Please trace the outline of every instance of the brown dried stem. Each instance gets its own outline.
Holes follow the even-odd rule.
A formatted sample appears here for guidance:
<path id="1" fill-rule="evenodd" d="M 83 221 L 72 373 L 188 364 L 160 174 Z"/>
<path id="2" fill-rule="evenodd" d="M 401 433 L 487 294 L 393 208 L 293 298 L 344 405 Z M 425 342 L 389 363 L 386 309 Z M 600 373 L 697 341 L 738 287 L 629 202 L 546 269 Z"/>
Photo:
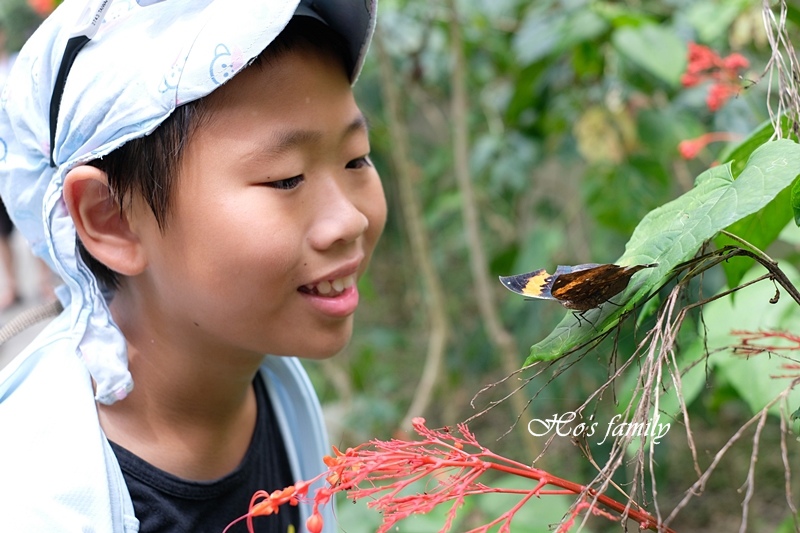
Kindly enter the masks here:
<path id="1" fill-rule="evenodd" d="M 789 127 L 795 138 L 799 137 L 800 129 L 800 93 L 797 88 L 800 81 L 800 65 L 789 37 L 786 26 L 788 9 L 786 0 L 779 0 L 774 11 L 771 0 L 762 0 L 762 17 L 772 54 L 762 77 L 766 76 L 768 80 L 767 91 L 767 105 L 777 138 L 782 138 L 784 133 L 781 123 L 781 117 L 786 116 L 789 120 Z M 776 77 L 778 86 L 777 105 L 773 106 L 772 89 Z"/>
<path id="2" fill-rule="evenodd" d="M 431 247 L 419 201 L 413 186 L 418 171 L 412 163 L 408 129 L 402 114 L 396 72 L 393 71 L 392 62 L 385 49 L 382 32 L 378 30 L 374 42 L 379 58 L 381 87 L 385 102 L 386 119 L 393 148 L 391 152 L 398 185 L 400 199 L 407 231 L 411 245 L 413 259 L 422 282 L 427 315 L 430 326 L 428 336 L 428 346 L 423 371 L 412 401 L 401 423 L 402 429 L 411 429 L 411 418 L 425 413 L 429 406 L 442 369 L 445 350 L 451 329 L 447 313 L 441 280 L 433 265 Z"/>

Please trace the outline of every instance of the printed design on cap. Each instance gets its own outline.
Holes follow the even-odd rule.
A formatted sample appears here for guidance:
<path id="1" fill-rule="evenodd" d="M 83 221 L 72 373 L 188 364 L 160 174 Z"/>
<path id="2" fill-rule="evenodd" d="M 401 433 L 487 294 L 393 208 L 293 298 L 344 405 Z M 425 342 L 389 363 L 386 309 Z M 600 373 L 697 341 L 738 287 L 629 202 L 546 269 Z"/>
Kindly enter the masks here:
<path id="1" fill-rule="evenodd" d="M 176 89 L 180 80 L 186 58 L 177 58 L 168 71 L 164 76 L 160 84 L 158 89 L 161 94 Z"/>
<path id="2" fill-rule="evenodd" d="M 209 74 L 211 79 L 215 84 L 220 85 L 232 77 L 244 64 L 243 54 L 241 49 L 237 46 L 234 46 L 232 51 L 223 43 L 219 43 L 215 49 L 215 55 L 212 60 L 209 69 Z"/>
<path id="3" fill-rule="evenodd" d="M 116 27 L 124 24 L 125 20 L 133 13 L 134 5 L 129 2 L 119 2 L 119 0 L 111 4 L 106 12 L 100 26 L 100 30 L 98 31 L 98 35 L 111 31 L 115 31 Z"/>
<path id="4" fill-rule="evenodd" d="M 40 90 L 40 85 L 39 81 L 40 77 L 39 65 L 40 57 L 34 57 L 30 64 L 30 73 L 32 85 L 32 94 L 38 94 Z"/>
<path id="5" fill-rule="evenodd" d="M 105 15 L 103 23 L 107 23 L 116 19 L 126 14 L 134 8 L 134 2 L 131 0 L 116 0 L 108 9 Z"/>

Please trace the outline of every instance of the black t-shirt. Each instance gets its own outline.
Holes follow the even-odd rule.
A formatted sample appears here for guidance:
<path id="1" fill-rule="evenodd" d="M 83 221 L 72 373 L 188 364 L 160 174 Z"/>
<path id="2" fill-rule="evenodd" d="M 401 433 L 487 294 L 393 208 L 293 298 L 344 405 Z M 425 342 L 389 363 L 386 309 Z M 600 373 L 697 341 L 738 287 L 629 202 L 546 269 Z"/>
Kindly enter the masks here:
<path id="1" fill-rule="evenodd" d="M 250 444 L 242 463 L 231 473 L 215 481 L 201 482 L 185 480 L 157 468 L 115 443 L 110 443 L 122 470 L 126 484 L 131 495 L 136 516 L 140 521 L 140 533 L 221 532 L 230 523 L 247 512 L 252 495 L 258 490 L 274 491 L 295 483 L 291 473 L 284 445 L 263 380 L 258 375 L 254 382 L 257 405 L 257 424 Z M 282 506 L 278 514 L 255 518 L 253 523 L 256 533 L 286 533 L 291 523 L 299 532 L 299 510 L 287 504 Z M 229 531 L 233 532 L 247 532 L 246 521 L 241 521 Z"/>

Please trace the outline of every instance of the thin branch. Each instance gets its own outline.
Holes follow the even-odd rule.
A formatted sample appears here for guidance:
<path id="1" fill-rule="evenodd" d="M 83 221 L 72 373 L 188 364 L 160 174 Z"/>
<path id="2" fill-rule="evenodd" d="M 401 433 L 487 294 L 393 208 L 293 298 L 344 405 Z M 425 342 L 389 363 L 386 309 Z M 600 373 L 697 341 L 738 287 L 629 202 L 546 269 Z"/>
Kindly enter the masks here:
<path id="1" fill-rule="evenodd" d="M 786 422 L 788 415 L 786 409 L 787 405 L 785 401 L 781 407 L 780 427 L 781 431 L 780 445 L 781 451 L 781 457 L 784 465 L 785 487 L 785 493 L 788 507 L 790 510 L 794 523 L 796 531 L 800 531 L 800 519 L 797 508 L 794 503 L 792 494 L 791 483 L 791 468 L 788 456 L 788 450 L 786 440 L 786 436 L 788 433 L 788 428 Z"/>
<path id="2" fill-rule="evenodd" d="M 788 10 L 786 0 L 780 0 L 776 6 L 778 13 L 777 18 L 771 0 L 762 0 L 762 18 L 772 53 L 771 57 L 761 77 L 767 76 L 767 105 L 771 121 L 774 127 L 774 137 L 781 138 L 785 135 L 781 123 L 782 117 L 786 116 L 789 120 L 789 130 L 797 138 L 800 119 L 800 92 L 797 84 L 800 80 L 800 65 L 789 37 L 786 26 Z M 772 96 L 773 81 L 777 77 L 778 91 L 776 105 Z"/>
<path id="3" fill-rule="evenodd" d="M 461 203 L 466 242 L 468 246 L 470 267 L 474 283 L 474 290 L 480 314 L 490 340 L 498 349 L 503 369 L 506 374 L 513 374 L 520 366 L 518 349 L 514 338 L 501 322 L 495 300 L 495 293 L 493 289 L 497 282 L 490 276 L 481 236 L 478 208 L 472 184 L 472 178 L 469 166 L 469 124 L 467 118 L 469 107 L 467 92 L 467 71 L 461 22 L 455 0 L 447 0 L 446 4 L 450 19 L 448 24 L 453 65 L 451 80 L 452 91 L 451 102 L 453 156 L 454 172 L 461 196 Z M 520 395 L 512 394 L 511 399 L 514 408 L 521 417 L 526 407 L 526 403 Z"/>
<path id="4" fill-rule="evenodd" d="M 383 33 L 378 31 L 373 42 L 379 57 L 381 88 L 385 100 L 386 118 L 393 148 L 391 152 L 407 231 L 411 245 L 412 254 L 424 288 L 426 310 L 430 325 L 426 357 L 421 377 L 411 403 L 401 423 L 402 428 L 407 430 L 412 428 L 412 418 L 423 415 L 432 401 L 434 390 L 443 366 L 444 353 L 451 329 L 447 315 L 444 294 L 441 281 L 433 265 L 430 241 L 423 221 L 422 210 L 413 186 L 416 170 L 411 161 L 408 130 L 400 108 L 400 98 L 397 81 L 397 76 L 392 67 L 392 62 L 383 44 Z"/>
<path id="5" fill-rule="evenodd" d="M 745 533 L 747 527 L 750 504 L 754 491 L 755 485 L 755 468 L 758 456 L 761 433 L 766 422 L 768 411 L 762 410 L 760 418 L 754 434 L 752 451 L 745 485 L 746 487 L 745 497 L 742 503 L 742 521 L 740 526 L 739 533 Z"/>

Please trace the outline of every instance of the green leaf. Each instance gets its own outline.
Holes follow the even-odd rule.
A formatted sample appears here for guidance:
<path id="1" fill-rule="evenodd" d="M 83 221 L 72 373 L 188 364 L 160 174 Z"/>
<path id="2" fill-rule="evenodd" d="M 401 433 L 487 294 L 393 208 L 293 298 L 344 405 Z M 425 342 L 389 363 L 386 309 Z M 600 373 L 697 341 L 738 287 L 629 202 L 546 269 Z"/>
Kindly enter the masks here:
<path id="1" fill-rule="evenodd" d="M 790 3 L 787 3 L 787 19 L 793 22 L 796 26 L 800 27 L 800 8 Z"/>
<path id="2" fill-rule="evenodd" d="M 788 372 L 780 367 L 789 360 L 765 352 L 747 357 L 725 349 L 739 344 L 741 339 L 731 334 L 731 330 L 764 331 L 789 330 L 800 320 L 800 307 L 785 293 L 774 305 L 769 302 L 775 291 L 774 285 L 766 281 L 741 290 L 738 299 L 722 298 L 705 305 L 703 309 L 705 323 L 699 333 L 707 336 L 699 338 L 687 350 L 693 353 L 702 353 L 705 349 L 714 354 L 708 361 L 709 367 L 726 381 L 748 405 L 753 413 L 759 412 L 789 385 L 790 380 L 774 377 Z M 796 285 L 800 282 L 800 274 L 789 265 L 782 265 L 782 269 L 792 283 Z M 800 403 L 800 388 L 797 388 L 788 395 L 789 407 Z M 745 278 L 749 282 L 764 273 L 760 268 L 750 269 Z M 770 414 L 780 415 L 781 404 L 777 403 L 770 408 Z M 780 345 L 781 339 L 770 339 L 770 345 Z"/>
<path id="3" fill-rule="evenodd" d="M 596 165 L 583 181 L 582 191 L 588 210 L 600 224 L 619 231 L 624 235 L 629 233 L 647 212 L 661 204 L 668 195 L 668 186 L 671 178 L 661 164 L 651 158 L 638 157 L 634 155 L 629 157 L 627 162 L 615 165 Z M 608 194 L 610 190 L 617 191 L 613 202 L 609 202 Z"/>
<path id="4" fill-rule="evenodd" d="M 738 177 L 753 152 L 762 145 L 770 141 L 775 133 L 775 129 L 771 121 L 767 120 L 759 125 L 750 135 L 738 144 L 732 145 L 720 154 L 719 159 L 720 163 L 732 163 L 732 170 L 734 177 Z M 788 119 L 784 116 L 781 121 L 784 133 L 784 137 L 788 137 L 789 127 Z"/>
<path id="5" fill-rule="evenodd" d="M 594 39 L 607 30 L 608 24 L 604 19 L 585 6 L 581 5 L 571 11 L 561 12 L 549 10 L 542 6 L 537 6 L 530 10 L 515 33 L 513 46 L 517 59 L 521 65 L 529 65 L 550 55 L 564 51 L 580 43 Z"/>
<path id="6" fill-rule="evenodd" d="M 784 190 L 761 210 L 731 225 L 726 230 L 764 251 L 778 236 L 792 218 L 793 191 L 797 184 L 793 188 Z M 731 164 L 734 177 L 738 177 L 752 153 L 760 146 L 769 141 L 776 131 L 770 120 L 763 123 L 746 139 L 721 155 L 720 161 Z M 723 268 L 728 286 L 732 288 L 737 286 L 747 270 L 753 266 L 754 260 L 742 258 L 741 260 L 725 262 Z M 714 241 L 718 247 L 736 243 L 725 235 L 720 235 Z M 781 121 L 785 137 L 789 135 L 789 120 L 784 116 Z"/>
<path id="7" fill-rule="evenodd" d="M 746 138 L 738 144 L 730 144 L 719 156 L 719 163 L 731 163 L 731 168 L 734 178 L 738 177 L 750 157 L 756 150 L 761 145 L 769 142 L 775 134 L 775 127 L 770 120 L 765 120 Z M 791 127 L 788 117 L 785 115 L 781 117 L 782 138 L 797 140 L 792 133 Z"/>
<path id="8" fill-rule="evenodd" d="M 604 18 L 615 27 L 630 26 L 638 26 L 650 23 L 655 23 L 658 17 L 657 13 L 647 10 L 637 10 L 628 5 L 605 2 L 597 2 L 593 4 L 593 8 L 596 13 Z"/>
<path id="9" fill-rule="evenodd" d="M 696 31 L 700 42 L 709 43 L 728 35 L 732 23 L 743 10 L 751 5 L 747 0 L 728 0 L 723 2 L 715 1 L 694 2 L 686 14 L 687 19 Z"/>
<path id="10" fill-rule="evenodd" d="M 778 526 L 773 533 L 796 533 L 795 523 L 795 519 L 791 513 L 778 525 Z"/>
<path id="11" fill-rule="evenodd" d="M 614 32 L 612 39 L 614 45 L 620 53 L 651 74 L 673 87 L 677 87 L 680 82 L 680 78 L 686 67 L 686 44 L 678 38 L 674 31 L 654 24 L 648 24 L 640 27 L 623 27 Z"/>
<path id="12" fill-rule="evenodd" d="M 795 224 L 800 227 L 800 182 L 795 182 L 791 190 L 791 206 L 794 218 Z"/>
<path id="13" fill-rule="evenodd" d="M 764 250 L 775 241 L 792 218 L 792 211 L 790 207 L 790 201 L 794 190 L 799 186 L 796 180 L 793 186 L 782 191 L 762 209 L 734 223 L 725 230 L 743 239 L 759 249 Z M 730 261 L 723 263 L 723 268 L 726 278 L 728 287 L 733 288 L 739 285 L 744 275 L 753 265 L 755 261 L 749 258 L 742 258 L 735 261 Z M 719 235 L 715 240 L 715 244 L 719 247 L 740 243 L 724 235 Z"/>
<path id="14" fill-rule="evenodd" d="M 628 265 L 658 263 L 658 267 L 645 270 L 636 274 L 625 291 L 615 299 L 619 306 L 605 305 L 585 313 L 586 320 L 579 322 L 570 312 L 547 338 L 533 346 L 525 365 L 540 360 L 556 359 L 613 327 L 622 315 L 665 282 L 676 265 L 691 258 L 704 242 L 712 238 L 721 230 L 762 208 L 793 182 L 800 168 L 800 145 L 788 140 L 777 140 L 763 145 L 754 152 L 738 179 L 734 180 L 730 164 L 712 168 L 697 177 L 695 188 L 678 198 L 650 212 L 638 225 L 617 264 Z"/>

